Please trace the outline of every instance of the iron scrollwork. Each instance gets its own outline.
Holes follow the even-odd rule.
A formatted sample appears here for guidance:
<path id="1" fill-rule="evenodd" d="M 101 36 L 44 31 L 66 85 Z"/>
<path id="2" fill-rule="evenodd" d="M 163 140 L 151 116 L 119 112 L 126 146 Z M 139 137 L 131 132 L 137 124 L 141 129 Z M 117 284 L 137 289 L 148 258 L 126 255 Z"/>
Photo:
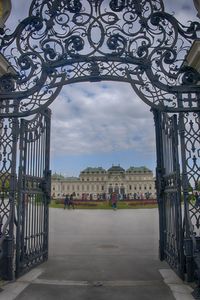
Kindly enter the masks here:
<path id="1" fill-rule="evenodd" d="M 15 84 L 5 89 L 1 80 L 0 93 L 2 101 L 0 106 L 2 115 L 9 111 L 10 115 L 15 113 L 13 107 L 13 99 L 19 103 L 19 115 L 28 115 L 36 112 L 43 106 L 48 106 L 58 95 L 64 85 L 70 83 L 84 81 L 112 80 L 129 82 L 138 95 L 149 105 L 167 110 L 180 110 L 179 100 L 186 92 L 185 84 L 187 81 L 187 91 L 191 91 L 199 99 L 200 88 L 196 84 L 197 74 L 191 69 L 181 67 L 192 41 L 197 38 L 197 34 L 200 29 L 200 24 L 192 21 L 188 27 L 182 25 L 171 15 L 165 12 L 162 0 L 112 0 L 108 1 L 100 0 L 85 1 L 77 0 L 70 1 L 66 0 L 34 0 L 31 5 L 28 17 L 21 22 L 11 35 L 7 29 L 1 37 L 0 50 L 19 75 L 9 81 Z M 198 104 L 196 99 L 189 104 L 193 109 L 197 109 Z M 181 110 L 188 109 L 187 105 L 182 104 Z"/>
<path id="2" fill-rule="evenodd" d="M 183 130 L 182 131 L 182 138 L 184 138 L 184 150 L 183 148 L 185 154 L 184 158 L 184 162 L 186 169 L 186 176 L 185 180 L 188 180 L 185 184 L 188 191 L 190 191 L 187 196 L 188 208 L 189 219 L 191 220 L 192 227 L 192 231 L 196 236 L 200 237 L 200 205 L 199 198 L 197 195 L 197 191 L 199 190 L 200 176 L 200 165 L 199 167 L 200 152 L 199 148 L 200 144 L 199 134 L 200 128 L 200 116 L 199 112 L 191 113 L 185 113 L 180 116 L 182 123 Z M 195 192 L 190 192 L 194 189 Z"/>
<path id="3" fill-rule="evenodd" d="M 19 144 L 20 148 L 19 171 L 18 181 L 17 206 L 17 216 L 18 222 L 17 226 L 16 247 L 16 277 L 20 276 L 25 271 L 26 271 L 47 259 L 48 253 L 48 205 L 50 201 L 50 194 L 51 188 L 50 186 L 51 174 L 49 170 L 49 159 L 50 137 L 50 110 L 46 110 L 38 114 L 32 119 L 27 120 L 23 119 L 21 121 Z M 38 226 L 31 226 L 31 222 L 36 222 Z"/>
<path id="4" fill-rule="evenodd" d="M 184 195 L 188 194 L 187 182 L 199 184 L 199 134 L 200 76 L 198 72 L 185 64 L 185 59 L 193 41 L 198 37 L 200 26 L 199 22 L 190 22 L 188 27 L 180 24 L 174 16 L 165 12 L 162 0 L 33 0 L 30 7 L 29 16 L 20 23 L 12 34 L 8 29 L 0 33 L 0 51 L 15 72 L 8 73 L 0 78 L 0 121 L 1 148 L 0 159 L 2 163 L 0 181 L 1 186 L 0 205 L 1 210 L 0 221 L 0 249 L 6 237 L 13 237 L 13 225 L 16 173 L 18 127 L 14 128 L 18 121 L 17 117 L 27 116 L 38 113 L 34 119 L 21 121 L 20 138 L 20 157 L 18 183 L 18 216 L 17 233 L 19 238 L 23 233 L 23 226 L 29 226 L 29 215 L 42 216 L 39 232 L 35 228 L 28 238 L 24 236 L 24 240 L 17 238 L 17 261 L 16 274 L 20 275 L 22 271 L 47 258 L 48 252 L 48 203 L 50 199 L 50 188 L 49 157 L 50 115 L 44 110 L 59 94 L 64 85 L 75 82 L 109 80 L 130 83 L 137 95 L 152 108 L 156 116 L 157 149 L 158 155 L 157 182 L 160 213 L 160 223 L 163 230 L 161 243 L 165 259 L 182 277 L 185 269 L 183 254 L 183 234 L 181 210 L 181 185 L 178 149 L 178 130 L 176 116 L 172 116 L 171 112 L 175 112 L 182 116 L 182 128 L 179 133 L 182 147 L 182 184 Z M 185 211 L 185 220 L 193 224 L 185 238 L 185 255 L 187 259 L 196 248 L 195 239 L 200 233 L 200 206 L 184 197 Z M 9 192 L 4 188 L 8 181 L 11 187 Z M 37 154 L 35 160 L 29 153 Z"/>

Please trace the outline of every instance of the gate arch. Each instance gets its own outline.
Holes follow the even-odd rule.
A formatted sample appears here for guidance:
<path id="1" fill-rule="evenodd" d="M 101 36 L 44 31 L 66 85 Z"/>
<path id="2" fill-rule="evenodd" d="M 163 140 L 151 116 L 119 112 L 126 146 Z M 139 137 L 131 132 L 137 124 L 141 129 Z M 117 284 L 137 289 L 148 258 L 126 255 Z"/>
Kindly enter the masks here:
<path id="1" fill-rule="evenodd" d="M 29 16 L 20 23 L 11 35 L 7 30 L 0 36 L 0 50 L 14 71 L 0 77 L 0 118 L 7 118 L 8 125 L 3 120 L 0 124 L 3 152 L 1 159 L 3 163 L 1 181 L 5 186 L 5 174 L 10 183 L 10 196 L 8 204 L 3 198 L 0 207 L 1 217 L 0 248 L 7 233 L 9 238 L 4 246 L 9 254 L 3 262 L 9 266 L 9 278 L 13 277 L 12 268 L 14 235 L 13 231 L 16 190 L 16 182 L 20 183 L 18 193 L 18 208 L 17 233 L 21 239 L 17 246 L 17 276 L 25 269 L 44 259 L 38 248 L 24 247 L 24 223 L 26 219 L 21 218 L 21 213 L 25 213 L 25 196 L 30 196 L 31 209 L 41 203 L 48 206 L 49 194 L 49 180 L 48 159 L 44 157 L 45 149 L 49 146 L 50 114 L 46 109 L 58 95 L 64 85 L 75 82 L 109 80 L 129 82 L 137 95 L 150 106 L 154 114 L 156 129 L 157 155 L 157 187 L 160 217 L 160 257 L 167 260 L 182 278 L 186 270 L 188 280 L 193 280 L 196 269 L 200 271 L 197 240 L 195 235 L 199 228 L 199 208 L 189 201 L 189 181 L 191 177 L 196 187 L 199 180 L 200 169 L 197 162 L 200 157 L 198 141 L 199 135 L 199 102 L 200 98 L 199 73 L 184 63 L 192 42 L 197 38 L 200 27 L 199 22 L 191 22 L 189 26 L 182 25 L 171 15 L 165 12 L 162 0 L 89 0 L 33 0 L 29 12 Z M 45 162 L 45 168 L 39 172 L 41 176 L 35 176 L 34 162 L 31 172 L 27 173 L 25 157 L 28 151 L 35 147 L 35 140 L 40 145 L 44 133 L 47 141 L 42 149 L 41 161 Z M 17 179 L 16 172 L 17 140 L 20 135 L 21 149 L 19 175 Z M 17 119 L 38 113 L 34 120 L 21 121 L 21 127 Z M 177 150 L 179 139 L 181 144 L 182 178 L 180 174 L 180 158 Z M 184 197 L 184 224 L 181 215 L 181 190 Z M 46 235 L 40 249 L 47 247 L 48 234 Z M 29 238 L 35 238 L 32 232 Z M 185 243 L 185 249 L 183 254 L 183 243 Z M 49 255 L 45 251 L 45 259 Z M 10 139 L 9 145 L 6 138 Z M 167 154 L 168 160 L 164 159 Z M 174 217 L 178 218 L 177 223 Z M 26 136 L 27 141 L 23 141 Z"/>
<path id="2" fill-rule="evenodd" d="M 197 38 L 197 33 L 200 29 L 199 23 L 192 21 L 188 27 L 182 25 L 171 15 L 165 12 L 162 0 L 148 0 L 140 1 L 136 0 L 110 1 L 94 0 L 90 1 L 42 0 L 34 0 L 31 5 L 28 17 L 21 22 L 13 33 L 9 35 L 6 30 L 1 39 L 0 48 L 1 52 L 16 71 L 16 75 L 12 76 L 8 74 L 2 77 L 0 81 L 1 100 L 1 116 L 6 115 L 8 111 L 10 116 L 26 116 L 37 112 L 42 108 L 47 107 L 58 95 L 64 85 L 75 82 L 86 81 L 112 80 L 129 82 L 141 99 L 152 107 L 167 111 L 198 110 L 198 103 L 200 88 L 196 84 L 199 79 L 198 73 L 193 69 L 182 65 L 192 41 Z"/>

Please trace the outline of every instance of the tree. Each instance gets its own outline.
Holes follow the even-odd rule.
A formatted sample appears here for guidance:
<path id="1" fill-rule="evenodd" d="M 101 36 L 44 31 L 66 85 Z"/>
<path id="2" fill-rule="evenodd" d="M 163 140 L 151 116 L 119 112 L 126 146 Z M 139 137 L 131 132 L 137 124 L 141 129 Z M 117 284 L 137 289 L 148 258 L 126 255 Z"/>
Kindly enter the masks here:
<path id="1" fill-rule="evenodd" d="M 10 174 L 8 173 L 0 173 L 0 192 L 3 193 L 8 192 L 10 187 Z"/>

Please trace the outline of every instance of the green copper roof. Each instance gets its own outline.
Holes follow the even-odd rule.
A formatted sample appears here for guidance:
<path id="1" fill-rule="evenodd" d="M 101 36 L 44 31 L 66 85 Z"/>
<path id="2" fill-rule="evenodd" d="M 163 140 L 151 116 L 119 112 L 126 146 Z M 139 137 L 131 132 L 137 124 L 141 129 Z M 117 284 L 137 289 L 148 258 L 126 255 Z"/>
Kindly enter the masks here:
<path id="1" fill-rule="evenodd" d="M 83 173 L 99 173 L 97 172 L 102 173 L 103 172 L 104 173 L 107 171 L 101 167 L 88 167 L 82 171 L 80 172 Z"/>
<path id="2" fill-rule="evenodd" d="M 152 171 L 146 167 L 145 166 L 137 167 L 133 167 L 133 166 L 129 168 L 125 171 L 128 173 L 144 173 L 142 172 L 147 173 L 152 173 Z"/>
<path id="3" fill-rule="evenodd" d="M 112 167 L 108 169 L 108 172 L 123 172 L 124 174 L 125 171 L 122 167 L 118 165 L 119 166 L 115 166 L 113 165 Z"/>
<path id="4" fill-rule="evenodd" d="M 77 177 L 71 176 L 73 177 L 65 177 L 65 180 L 68 181 L 77 181 L 81 180 Z"/>
<path id="5" fill-rule="evenodd" d="M 88 167 L 82 171 L 81 170 L 81 174 L 94 173 L 118 173 L 116 172 L 121 173 L 152 173 L 152 171 L 145 166 L 137 167 L 132 167 L 134 166 L 129 167 L 126 171 L 119 165 L 116 166 L 114 165 L 106 171 L 104 168 L 100 167 Z M 80 180 L 78 177 L 64 177 L 64 176 L 60 174 L 55 173 L 53 174 L 52 175 L 52 179 L 63 180 L 73 181 Z"/>
<path id="6" fill-rule="evenodd" d="M 64 175 L 58 174 L 55 172 L 56 173 L 52 174 L 51 178 L 54 179 L 63 179 L 66 177 L 62 176 Z"/>

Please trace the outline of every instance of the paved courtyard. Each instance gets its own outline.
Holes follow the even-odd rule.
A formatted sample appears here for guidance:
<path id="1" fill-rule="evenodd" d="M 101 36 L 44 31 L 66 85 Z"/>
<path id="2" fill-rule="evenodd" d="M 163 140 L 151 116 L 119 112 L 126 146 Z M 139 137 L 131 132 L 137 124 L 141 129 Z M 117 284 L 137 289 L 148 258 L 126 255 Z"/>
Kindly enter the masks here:
<path id="1" fill-rule="evenodd" d="M 153 299 L 172 300 L 177 299 L 188 300 L 193 298 L 188 294 L 192 291 L 180 281 L 176 277 L 166 264 L 159 261 L 158 256 L 158 216 L 157 209 L 149 209 L 119 210 L 115 211 L 109 210 L 72 210 L 50 209 L 50 230 L 49 239 L 50 245 L 49 260 L 32 271 L 32 278 L 30 279 L 31 273 L 20 279 L 16 284 L 18 288 L 18 297 L 16 292 L 15 299 L 20 300 L 46 300 L 65 300 L 148 300 Z M 175 290 L 174 296 L 171 290 Z M 12 298 L 3 298 L 7 300 Z"/>

